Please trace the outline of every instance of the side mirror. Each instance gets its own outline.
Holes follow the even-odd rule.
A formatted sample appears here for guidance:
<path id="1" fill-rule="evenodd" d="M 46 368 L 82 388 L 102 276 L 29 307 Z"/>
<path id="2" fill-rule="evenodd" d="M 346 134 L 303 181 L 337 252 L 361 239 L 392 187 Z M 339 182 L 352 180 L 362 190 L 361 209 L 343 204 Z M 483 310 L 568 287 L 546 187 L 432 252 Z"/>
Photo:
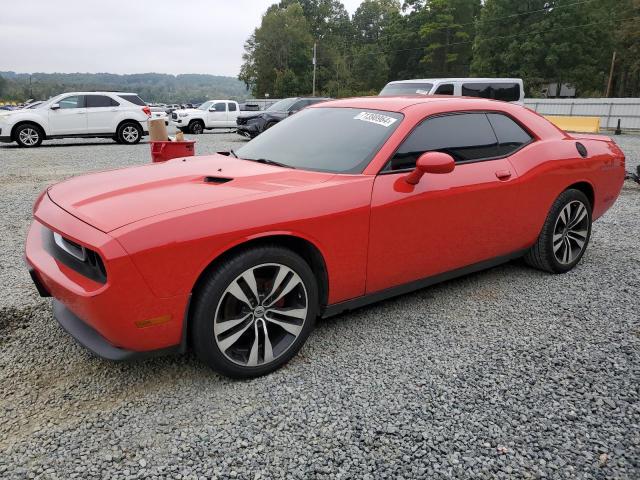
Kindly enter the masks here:
<path id="1" fill-rule="evenodd" d="M 406 182 L 412 185 L 416 185 L 425 173 L 438 174 L 443 174 L 452 172 L 455 167 L 455 161 L 450 155 L 440 152 L 424 152 L 417 161 L 415 169 L 406 177 Z"/>
<path id="2" fill-rule="evenodd" d="M 60 107 L 59 103 L 55 103 L 50 106 L 51 111 L 52 110 L 56 110 L 61 108 Z"/>

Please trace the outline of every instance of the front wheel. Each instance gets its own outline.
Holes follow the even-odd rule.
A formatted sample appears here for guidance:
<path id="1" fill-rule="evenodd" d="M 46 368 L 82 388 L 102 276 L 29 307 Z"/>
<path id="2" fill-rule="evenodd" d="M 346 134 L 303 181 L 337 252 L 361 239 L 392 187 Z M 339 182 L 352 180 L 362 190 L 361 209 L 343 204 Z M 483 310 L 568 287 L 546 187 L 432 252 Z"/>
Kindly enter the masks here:
<path id="1" fill-rule="evenodd" d="M 35 147 L 39 146 L 42 142 L 43 138 L 43 134 L 41 128 L 34 124 L 23 124 L 16 129 L 15 134 L 15 140 L 20 147 L 29 148 Z"/>
<path id="2" fill-rule="evenodd" d="M 592 206 L 584 193 L 575 189 L 570 189 L 563 192 L 556 200 L 552 206 L 544 224 L 543 228 L 536 242 L 527 253 L 524 258 L 526 263 L 536 268 L 553 273 L 564 273 L 575 267 L 582 257 L 587 247 L 590 238 L 592 221 Z"/>
<path id="3" fill-rule="evenodd" d="M 191 121 L 189 125 L 189 131 L 193 134 L 194 134 L 198 135 L 203 133 L 204 131 L 204 125 L 202 122 L 198 121 Z"/>
<path id="4" fill-rule="evenodd" d="M 196 294 L 190 329 L 193 347 L 198 357 L 213 369 L 224 375 L 237 378 L 245 378 L 263 375 L 277 369 L 289 361 L 303 345 L 314 326 L 318 303 L 318 290 L 315 278 L 308 264 L 297 254 L 287 249 L 276 246 L 266 246 L 245 251 L 226 261 L 210 274 Z"/>
<path id="5" fill-rule="evenodd" d="M 119 126 L 118 130 L 116 134 L 117 142 L 123 144 L 131 145 L 136 144 L 141 140 L 143 133 L 141 126 L 139 124 L 132 122 L 125 122 Z"/>

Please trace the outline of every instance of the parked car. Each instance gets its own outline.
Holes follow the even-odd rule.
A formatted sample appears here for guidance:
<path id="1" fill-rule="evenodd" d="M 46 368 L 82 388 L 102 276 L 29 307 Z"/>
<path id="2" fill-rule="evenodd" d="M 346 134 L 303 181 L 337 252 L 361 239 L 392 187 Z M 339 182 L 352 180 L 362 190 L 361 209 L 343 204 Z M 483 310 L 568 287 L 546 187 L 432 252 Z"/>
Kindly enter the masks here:
<path id="1" fill-rule="evenodd" d="M 243 377 L 263 375 L 281 366 L 296 354 L 313 328 L 317 316 L 326 317 L 520 257 L 534 267 L 552 273 L 568 272 L 581 260 L 589 241 L 592 222 L 612 207 L 623 185 L 625 156 L 609 137 L 567 134 L 528 108 L 484 99 L 394 98 L 369 97 L 333 101 L 306 108 L 235 151 L 79 176 L 48 188 L 35 202 L 34 218 L 26 242 L 26 259 L 40 294 L 54 296 L 54 316 L 80 343 L 104 358 L 119 360 L 166 351 L 185 351 L 188 344 L 203 361 L 226 376 Z M 580 272 L 570 279 L 579 289 Z"/>
<path id="2" fill-rule="evenodd" d="M 310 97 L 308 98 L 294 97 L 281 100 L 273 104 L 263 111 L 252 113 L 241 113 L 237 118 L 237 133 L 249 138 L 253 138 L 270 128 L 282 120 L 304 108 L 311 105 L 329 100 L 329 98 L 319 97 Z"/>
<path id="3" fill-rule="evenodd" d="M 149 107 L 150 109 L 151 115 L 150 119 L 162 119 L 165 121 L 165 125 L 169 125 L 169 115 L 164 111 L 166 110 L 162 107 Z"/>
<path id="4" fill-rule="evenodd" d="M 0 142 L 15 142 L 22 147 L 37 147 L 45 140 L 50 139 L 74 137 L 79 138 L 83 137 L 112 138 L 120 144 L 137 144 L 143 136 L 147 134 L 146 123 L 151 114 L 149 107 L 134 93 L 108 92 L 72 92 L 59 95 L 32 108 L 16 110 L 9 112 L 0 113 Z"/>
<path id="5" fill-rule="evenodd" d="M 444 95 L 478 97 L 499 100 L 524 105 L 524 89 L 522 80 L 514 78 L 436 78 L 432 79 L 425 79 L 405 80 L 389 82 L 378 95 L 382 96 L 415 95 Z"/>
<path id="6" fill-rule="evenodd" d="M 234 128 L 239 111 L 239 106 L 237 102 L 228 100 L 209 100 L 196 109 L 186 109 L 172 112 L 171 117 L 171 124 L 178 129 L 186 133 L 200 134 L 207 130 L 218 128 Z"/>

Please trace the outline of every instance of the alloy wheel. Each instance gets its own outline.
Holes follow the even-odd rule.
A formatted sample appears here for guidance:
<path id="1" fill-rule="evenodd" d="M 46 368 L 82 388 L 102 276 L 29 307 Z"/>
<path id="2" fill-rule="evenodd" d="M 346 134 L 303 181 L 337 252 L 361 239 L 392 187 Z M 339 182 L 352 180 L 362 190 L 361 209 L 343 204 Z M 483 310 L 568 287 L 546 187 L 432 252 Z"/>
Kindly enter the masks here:
<path id="1" fill-rule="evenodd" d="M 308 295 L 303 281 L 295 271 L 284 265 L 276 263 L 267 263 L 250 268 L 234 279 L 221 296 L 216 309 L 214 321 L 214 333 L 216 344 L 225 357 L 236 364 L 247 367 L 254 367 L 269 364 L 283 355 L 294 343 L 302 331 L 307 317 L 308 309 Z"/>
<path id="2" fill-rule="evenodd" d="M 589 226 L 589 217 L 587 208 L 581 201 L 575 200 L 568 203 L 561 211 L 555 223 L 553 234 L 553 250 L 556 260 L 563 265 L 568 265 L 575 261 L 584 250 L 588 236 Z"/>
<path id="3" fill-rule="evenodd" d="M 27 146 L 32 146 L 36 145 L 39 139 L 39 134 L 37 130 L 33 128 L 28 127 L 21 130 L 19 134 L 19 138 L 22 143 Z"/>
<path id="4" fill-rule="evenodd" d="M 129 125 L 125 126 L 123 130 L 122 135 L 124 139 L 127 143 L 131 143 L 135 142 L 138 138 L 139 134 L 138 129 L 133 126 Z"/>

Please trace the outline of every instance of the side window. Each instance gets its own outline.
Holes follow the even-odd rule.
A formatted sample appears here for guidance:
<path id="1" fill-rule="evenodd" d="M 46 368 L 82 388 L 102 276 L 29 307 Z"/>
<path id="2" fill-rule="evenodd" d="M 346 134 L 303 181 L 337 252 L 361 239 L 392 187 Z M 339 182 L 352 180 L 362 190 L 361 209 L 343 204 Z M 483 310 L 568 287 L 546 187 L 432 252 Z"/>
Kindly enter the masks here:
<path id="1" fill-rule="evenodd" d="M 237 109 L 236 104 L 234 103 L 228 103 L 229 112 L 230 111 L 236 111 Z"/>
<path id="2" fill-rule="evenodd" d="M 305 100 L 300 100 L 296 102 L 288 109 L 290 113 L 291 112 L 296 112 L 302 109 L 308 105 L 309 105 L 309 101 Z"/>
<path id="3" fill-rule="evenodd" d="M 213 109 L 216 112 L 226 112 L 226 103 L 224 102 L 219 102 L 214 104 Z"/>
<path id="4" fill-rule="evenodd" d="M 453 114 L 430 118 L 419 125 L 401 145 L 387 167 L 387 171 L 400 170 L 414 168 L 417 160 L 422 153 L 429 151 L 438 151 L 450 154 L 457 163 L 486 159 L 498 156 L 497 149 L 497 139 L 485 113 L 465 113 L 463 114 Z"/>
<path id="5" fill-rule="evenodd" d="M 439 86 L 435 92 L 435 94 L 444 95 L 454 95 L 454 85 L 452 84 L 443 84 Z"/>
<path id="6" fill-rule="evenodd" d="M 108 96 L 100 95 L 89 95 L 85 97 L 86 99 L 86 104 L 87 108 L 91 108 L 108 107 L 117 106 L 120 104 Z"/>
<path id="7" fill-rule="evenodd" d="M 67 97 L 63 99 L 58 102 L 61 110 L 62 109 L 85 108 L 85 103 L 84 101 L 85 97 L 81 95 L 77 96 L 73 96 Z"/>
<path id="8" fill-rule="evenodd" d="M 515 83 L 508 84 L 496 84 L 492 85 L 493 93 L 493 98 L 497 100 L 508 101 L 506 102 L 514 101 L 518 101 L 520 98 L 520 88 L 519 84 Z"/>
<path id="9" fill-rule="evenodd" d="M 532 138 L 524 129 L 508 116 L 496 113 L 488 113 L 487 116 L 493 128 L 498 140 L 498 155 L 502 156 L 510 154 L 525 144 L 530 142 Z"/>
<path id="10" fill-rule="evenodd" d="M 478 97 L 506 101 L 516 101 L 520 99 L 520 86 L 516 83 L 466 83 L 462 85 L 462 96 Z"/>

